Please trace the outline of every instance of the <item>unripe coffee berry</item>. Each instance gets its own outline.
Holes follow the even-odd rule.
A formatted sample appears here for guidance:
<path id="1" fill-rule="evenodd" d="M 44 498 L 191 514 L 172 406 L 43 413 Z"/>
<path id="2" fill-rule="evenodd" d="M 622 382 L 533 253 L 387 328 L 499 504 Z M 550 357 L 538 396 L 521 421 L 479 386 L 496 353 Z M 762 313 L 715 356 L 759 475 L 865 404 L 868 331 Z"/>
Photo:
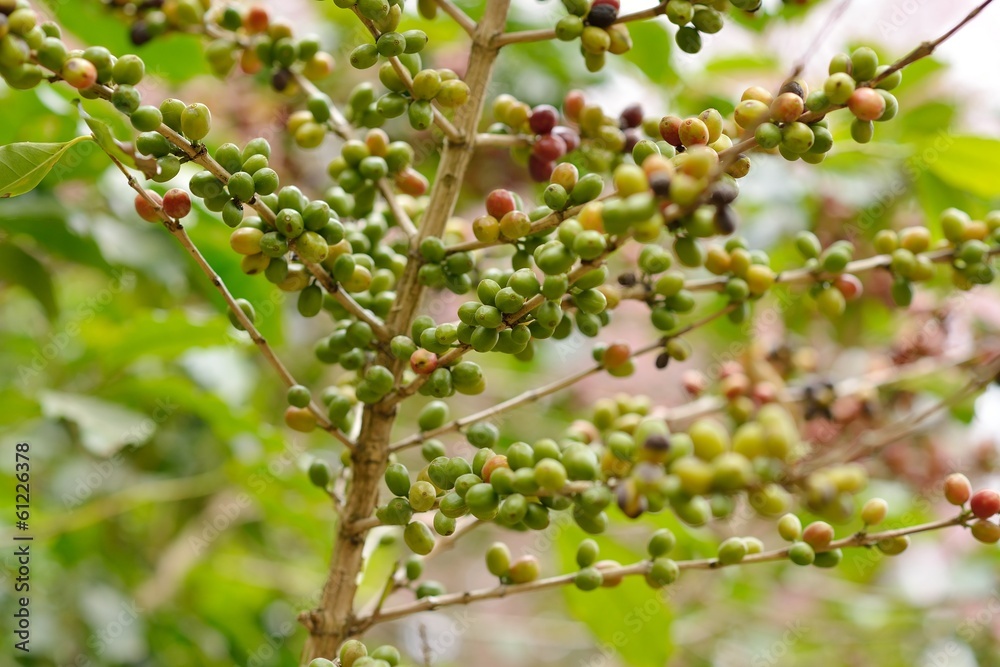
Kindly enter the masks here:
<path id="1" fill-rule="evenodd" d="M 994 523 L 984 520 L 979 520 L 972 524 L 971 528 L 971 532 L 974 538 L 978 541 L 987 544 L 994 544 L 1000 541 L 1000 526 Z"/>
<path id="2" fill-rule="evenodd" d="M 888 509 L 888 504 L 883 498 L 873 498 L 866 502 L 861 511 L 861 518 L 866 526 L 876 526 L 882 523 L 887 515 Z"/>
<path id="3" fill-rule="evenodd" d="M 486 561 L 488 571 L 495 576 L 500 577 L 506 576 L 510 570 L 511 564 L 511 554 L 509 549 L 506 544 L 500 542 L 496 542 L 489 547 L 486 553 Z"/>
<path id="4" fill-rule="evenodd" d="M 207 136 L 211 128 L 211 113 L 206 105 L 198 103 L 186 105 L 181 115 L 181 128 L 183 133 L 190 139 L 194 141 L 199 141 Z"/>
<path id="5" fill-rule="evenodd" d="M 540 574 L 540 565 L 538 559 L 532 555 L 525 555 L 520 558 L 511 564 L 508 576 L 511 582 L 515 584 L 521 584 L 528 583 L 537 579 Z"/>
<path id="6" fill-rule="evenodd" d="M 135 55 L 129 54 L 121 57 L 115 62 L 112 71 L 112 75 L 116 83 L 134 86 L 142 80 L 145 72 L 145 68 L 142 59 Z"/>

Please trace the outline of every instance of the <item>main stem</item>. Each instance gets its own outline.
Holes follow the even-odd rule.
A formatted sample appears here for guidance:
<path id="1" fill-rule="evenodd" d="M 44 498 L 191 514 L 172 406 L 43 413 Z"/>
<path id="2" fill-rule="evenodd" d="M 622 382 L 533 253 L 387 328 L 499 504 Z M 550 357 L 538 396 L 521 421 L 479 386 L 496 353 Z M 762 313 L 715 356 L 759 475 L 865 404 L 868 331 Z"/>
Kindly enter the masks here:
<path id="1" fill-rule="evenodd" d="M 352 476 L 337 530 L 329 572 L 318 609 L 303 614 L 301 620 L 310 632 L 303 654 L 304 664 L 318 657 L 333 659 L 341 643 L 350 636 L 354 621 L 353 605 L 363 564 L 364 533 L 353 529 L 354 522 L 371 517 L 377 506 L 380 481 L 388 461 L 391 433 L 396 414 L 396 404 L 383 402 L 365 408 L 361 430 L 352 454 Z M 428 207 L 418 234 L 413 240 L 413 251 L 424 238 L 441 235 L 454 210 L 464 178 L 473 154 L 475 137 L 498 52 L 493 42 L 504 30 L 510 0 L 491 0 L 474 33 L 466 79 L 470 89 L 470 99 L 456 114 L 455 125 L 463 138 L 461 142 L 446 141 Z M 419 257 L 412 251 L 410 260 L 400 282 L 396 303 L 386 322 L 387 329 L 393 334 L 407 331 L 418 309 L 422 290 L 418 281 Z M 402 362 L 392 359 L 384 350 L 379 353 L 379 363 L 394 369 L 398 381 L 402 372 Z"/>

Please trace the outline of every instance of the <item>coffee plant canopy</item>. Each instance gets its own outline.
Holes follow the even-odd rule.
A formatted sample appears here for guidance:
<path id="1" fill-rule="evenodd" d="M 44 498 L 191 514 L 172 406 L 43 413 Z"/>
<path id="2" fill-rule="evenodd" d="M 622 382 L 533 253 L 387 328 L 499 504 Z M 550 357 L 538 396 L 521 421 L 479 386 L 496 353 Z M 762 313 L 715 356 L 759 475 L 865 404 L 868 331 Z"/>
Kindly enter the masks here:
<path id="1" fill-rule="evenodd" d="M 245 1 L 231 0 L 0 0 L 0 416 L 6 484 L 32 490 L 4 517 L 4 539 L 31 533 L 30 604 L 24 563 L 4 556 L 2 608 L 18 660 L 31 665 L 284 665 L 386 667 L 401 665 L 996 665 L 1000 663 L 998 427 L 995 384 L 1000 373 L 1000 302 L 994 284 L 1000 247 L 1000 143 L 980 95 L 962 89 L 939 52 L 997 17 L 991 2 L 894 5 L 877 42 L 845 0 L 408 0 Z M 773 55 L 790 33 L 807 48 L 794 60 Z M 925 12 L 942 18 L 926 33 L 914 18 Z"/>

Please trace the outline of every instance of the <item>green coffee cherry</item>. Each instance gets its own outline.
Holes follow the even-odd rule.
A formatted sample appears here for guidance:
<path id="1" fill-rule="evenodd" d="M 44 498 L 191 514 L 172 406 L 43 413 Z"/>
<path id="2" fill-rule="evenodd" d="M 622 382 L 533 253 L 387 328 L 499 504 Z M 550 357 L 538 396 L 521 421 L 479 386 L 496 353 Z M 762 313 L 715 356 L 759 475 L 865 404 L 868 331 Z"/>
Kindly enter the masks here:
<path id="1" fill-rule="evenodd" d="M 211 113 L 206 105 L 198 103 L 186 105 L 181 115 L 181 129 L 184 135 L 194 141 L 199 141 L 207 136 L 211 128 Z M 165 119 L 168 116 L 164 114 Z"/>
<path id="2" fill-rule="evenodd" d="M 509 549 L 506 544 L 500 542 L 496 542 L 489 547 L 486 553 L 487 570 L 496 577 L 505 577 L 509 573 L 511 562 L 511 554 Z"/>
<path id="3" fill-rule="evenodd" d="M 598 545 L 594 540 L 587 538 L 582 541 L 578 547 L 576 558 L 577 564 L 582 568 L 586 568 L 594 564 L 597 560 L 599 556 L 599 549 Z"/>
<path id="4" fill-rule="evenodd" d="M 427 555 L 432 551 L 435 543 L 435 538 L 430 528 L 425 524 L 419 521 L 414 521 L 407 524 L 404 530 L 404 540 L 407 546 L 415 553 L 419 555 Z"/>

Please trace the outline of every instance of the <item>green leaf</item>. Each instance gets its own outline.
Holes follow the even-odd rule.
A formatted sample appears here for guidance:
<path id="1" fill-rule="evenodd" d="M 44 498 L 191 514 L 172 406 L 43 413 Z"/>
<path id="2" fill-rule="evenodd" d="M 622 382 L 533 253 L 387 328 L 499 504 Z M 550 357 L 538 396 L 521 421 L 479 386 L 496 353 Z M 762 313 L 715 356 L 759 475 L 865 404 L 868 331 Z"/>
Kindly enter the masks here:
<path id="1" fill-rule="evenodd" d="M 104 457 L 111 456 L 129 444 L 137 445 L 145 443 L 156 430 L 155 422 L 143 415 L 118 405 L 85 395 L 47 391 L 42 393 L 40 399 L 43 413 L 47 418 L 64 420 L 72 426 L 82 445 L 93 454 Z"/>
<path id="2" fill-rule="evenodd" d="M 657 22 L 639 22 L 629 25 L 629 31 L 633 40 L 633 47 L 623 57 L 639 68 L 651 82 L 665 85 L 677 83 L 678 79 L 677 73 L 670 63 L 670 54 L 674 42 L 672 33 L 662 24 Z"/>
<path id="3" fill-rule="evenodd" d="M 995 178 L 1000 171 L 1000 140 L 971 136 L 945 137 L 936 138 L 922 146 L 920 152 L 925 158 L 929 170 L 946 183 L 960 190 L 985 198 L 1000 197 L 1000 179 Z"/>
<path id="4" fill-rule="evenodd" d="M 91 137 L 82 136 L 63 143 L 39 143 L 27 142 L 0 146 L 0 198 L 7 198 L 24 194 L 38 185 L 45 176 L 71 148 L 83 142 L 90 141 Z"/>
<path id="5" fill-rule="evenodd" d="M 52 280 L 49 271 L 39 260 L 18 246 L 8 242 L 2 242 L 0 246 L 0 283 L 4 282 L 21 286 L 28 290 L 43 308 L 48 319 L 53 322 L 59 314 Z"/>
<path id="6" fill-rule="evenodd" d="M 129 166 L 135 166 L 134 161 L 131 156 L 120 147 L 115 138 L 109 125 L 103 121 L 89 115 L 82 107 L 78 99 L 73 102 L 77 107 L 81 117 L 92 131 L 94 140 L 104 151 L 113 155 L 125 164 Z"/>

